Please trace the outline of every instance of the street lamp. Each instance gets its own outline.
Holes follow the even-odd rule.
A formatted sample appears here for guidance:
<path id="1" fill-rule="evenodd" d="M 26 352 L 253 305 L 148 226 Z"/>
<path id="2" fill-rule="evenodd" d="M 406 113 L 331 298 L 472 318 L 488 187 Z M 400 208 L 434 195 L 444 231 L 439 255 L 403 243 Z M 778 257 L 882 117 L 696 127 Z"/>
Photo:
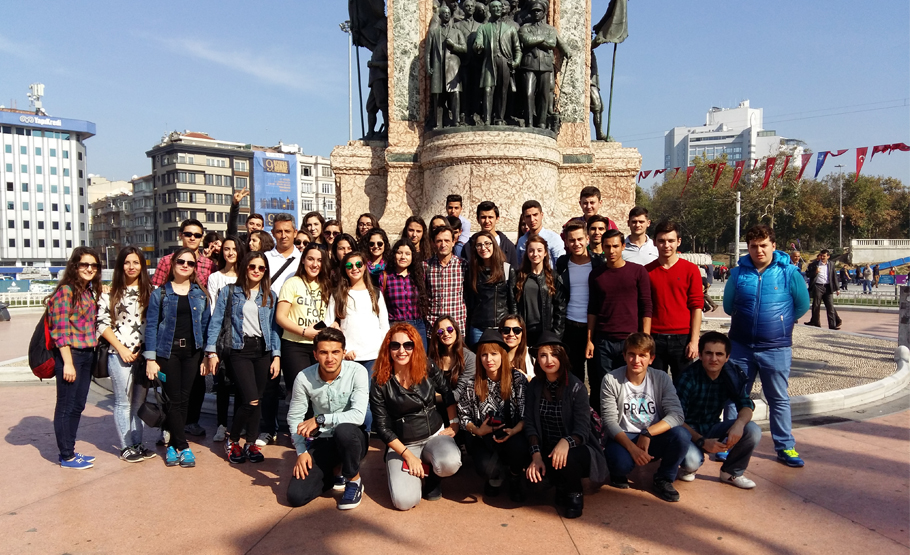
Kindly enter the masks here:
<path id="1" fill-rule="evenodd" d="M 348 59 L 349 81 L 349 141 L 353 141 L 353 113 L 352 80 L 352 43 L 351 22 L 348 20 L 338 25 L 340 28 L 348 37 Z"/>
<path id="2" fill-rule="evenodd" d="M 840 170 L 839 191 L 839 248 L 842 253 L 843 251 L 842 231 L 843 217 L 843 203 L 842 205 L 843 197 L 843 164 L 839 164 L 834 166 Z"/>

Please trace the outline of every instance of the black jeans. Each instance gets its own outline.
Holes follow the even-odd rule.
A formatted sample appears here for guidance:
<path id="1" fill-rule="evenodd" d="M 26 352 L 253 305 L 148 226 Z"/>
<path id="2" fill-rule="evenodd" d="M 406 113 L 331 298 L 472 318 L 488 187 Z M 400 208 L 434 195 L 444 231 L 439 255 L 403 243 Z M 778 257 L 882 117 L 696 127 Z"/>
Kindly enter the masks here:
<path id="1" fill-rule="evenodd" d="M 543 449 L 541 453 L 546 467 L 546 475 L 554 486 L 568 493 L 583 493 L 582 479 L 590 476 L 591 455 L 588 447 L 581 445 L 569 449 L 565 466 L 558 470 L 553 468 L 552 459 L 548 456 L 552 450 Z"/>
<path id="2" fill-rule="evenodd" d="M 56 385 L 56 404 L 54 412 L 54 429 L 60 457 L 64 459 L 71 459 L 74 455 L 76 435 L 92 379 L 91 371 L 94 358 L 94 349 L 85 349 L 71 348 L 71 354 L 76 376 L 74 382 L 68 382 L 63 379 L 63 360 L 58 350 L 54 350 Z"/>
<path id="3" fill-rule="evenodd" d="M 836 311 L 833 304 L 832 294 L 828 289 L 827 284 L 815 284 L 810 290 L 811 296 L 811 314 L 810 325 L 820 326 L 820 312 L 822 303 L 824 303 L 827 317 L 828 327 L 832 330 L 838 326 Z"/>
<path id="4" fill-rule="evenodd" d="M 569 359 L 571 367 L 571 372 L 583 383 L 585 383 L 585 365 L 587 360 L 585 356 L 585 352 L 587 344 L 587 324 L 568 321 L 567 320 L 563 339 Z M 593 390 L 595 386 L 592 382 L 591 389 Z"/>
<path id="5" fill-rule="evenodd" d="M 269 370 L 272 359 L 271 351 L 264 350 L 264 341 L 262 337 L 244 337 L 244 349 L 232 351 L 231 356 L 231 364 L 234 382 L 237 390 L 236 409 L 231 430 L 231 441 L 238 441 L 242 431 L 245 427 L 247 444 L 253 442 L 258 438 L 260 425 L 261 401 L 269 376 Z"/>
<path id="6" fill-rule="evenodd" d="M 592 338 L 594 346 L 594 355 L 589 366 L 590 394 L 590 405 L 598 414 L 602 414 L 601 405 L 602 382 L 606 374 L 625 365 L 623 349 L 625 340 L 612 339 L 602 332 L 595 332 Z"/>
<path id="7" fill-rule="evenodd" d="M 201 416 L 201 411 L 204 400 L 206 389 L 206 382 L 205 378 L 201 373 L 197 373 L 191 388 L 188 403 L 186 423 L 198 423 Z"/>
<path id="8" fill-rule="evenodd" d="M 169 444 L 179 451 L 188 448 L 184 428 L 187 422 L 188 406 L 195 379 L 200 376 L 200 364 L 203 351 L 189 346 L 181 347 L 174 345 L 169 359 L 158 359 L 159 366 L 166 379 L 163 384 L 163 388 L 169 400 L 165 426 L 171 435 Z"/>
<path id="9" fill-rule="evenodd" d="M 487 480 L 501 479 L 506 478 L 503 471 L 507 469 L 514 475 L 520 475 L 530 462 L 529 445 L 524 432 L 519 432 L 503 443 L 497 443 L 491 434 L 481 437 L 470 434 L 466 435 L 466 447 L 474 462 L 476 472 Z"/>
<path id="10" fill-rule="evenodd" d="M 684 370 L 691 362 L 686 358 L 685 350 L 689 340 L 689 334 L 651 334 L 656 344 L 655 355 L 655 359 L 651 366 L 655 368 L 666 372 L 671 375 L 674 385 L 678 385 L 679 380 Z"/>
<path id="11" fill-rule="evenodd" d="M 230 395 L 236 391 L 232 377 L 233 373 L 228 359 L 220 362 L 220 367 L 218 372 L 214 378 L 214 384 L 216 395 L 217 425 L 227 427 L 228 421 L 228 413 L 230 402 Z M 235 402 L 235 414 L 236 416 L 237 405 Z"/>
<path id="12" fill-rule="evenodd" d="M 298 373 L 304 369 L 316 363 L 312 343 L 302 343 L 281 339 L 281 366 L 287 395 L 292 393 L 294 381 Z M 278 431 L 278 415 L 280 391 L 280 376 L 268 380 L 265 392 L 263 396 L 261 413 L 263 417 L 262 431 L 274 436 Z"/>
<path id="13" fill-rule="evenodd" d="M 350 480 L 359 474 L 361 461 L 365 458 L 369 445 L 367 433 L 362 426 L 347 423 L 336 426 L 331 437 L 320 437 L 314 440 L 309 451 L 313 460 L 313 465 L 306 477 L 302 479 L 292 476 L 287 494 L 289 504 L 295 508 L 305 505 L 326 491 L 332 488 L 334 479 L 334 469 L 340 462 L 343 477 Z"/>

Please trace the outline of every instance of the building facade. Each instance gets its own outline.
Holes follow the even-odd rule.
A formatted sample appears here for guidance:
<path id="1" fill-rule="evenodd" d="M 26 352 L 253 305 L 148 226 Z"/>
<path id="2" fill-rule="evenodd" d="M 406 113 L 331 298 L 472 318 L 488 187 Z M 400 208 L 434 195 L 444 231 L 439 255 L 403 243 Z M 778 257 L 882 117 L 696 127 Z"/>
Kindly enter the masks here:
<path id="1" fill-rule="evenodd" d="M 74 247 L 88 244 L 87 156 L 84 141 L 95 135 L 95 124 L 87 121 L 52 117 L 15 109 L 0 108 L 0 140 L 2 144 L 0 170 L 0 205 L 5 209 L 0 235 L 0 267 L 45 266 L 55 267 L 64 265 Z"/>
<path id="2" fill-rule="evenodd" d="M 296 155 L 299 168 L 300 194 L 300 219 L 307 213 L 315 211 L 320 213 L 328 220 L 337 219 L 337 200 L 334 175 L 332 171 L 329 159 L 324 157 L 300 153 Z"/>
<path id="3" fill-rule="evenodd" d="M 155 224 L 156 220 L 154 181 L 152 174 L 141 177 L 135 177 L 131 180 L 132 188 L 132 194 L 130 210 L 124 229 L 125 233 L 124 244 L 139 247 L 144 253 L 148 265 L 154 257 L 156 232 Z"/>
<path id="4" fill-rule="evenodd" d="M 126 188 L 121 188 L 109 192 L 105 196 L 97 197 L 89 206 L 90 229 L 88 245 L 99 253 L 105 268 L 111 268 L 120 249 L 127 244 L 126 239 L 125 226 L 129 219 L 132 209 L 132 191 Z"/>

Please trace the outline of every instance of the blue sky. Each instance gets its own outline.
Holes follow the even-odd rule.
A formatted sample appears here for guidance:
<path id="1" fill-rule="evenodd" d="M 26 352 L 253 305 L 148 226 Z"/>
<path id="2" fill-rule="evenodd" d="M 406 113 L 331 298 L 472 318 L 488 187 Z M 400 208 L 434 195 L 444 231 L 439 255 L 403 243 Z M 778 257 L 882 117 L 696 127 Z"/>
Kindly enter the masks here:
<path id="1" fill-rule="evenodd" d="M 95 121 L 99 134 L 88 141 L 90 172 L 118 180 L 148 173 L 151 166 L 144 154 L 168 131 L 189 129 L 227 140 L 272 145 L 280 141 L 300 144 L 307 153 L 327 156 L 348 138 L 347 41 L 337 25 L 347 18 L 347 3 L 341 0 L 256 3 L 231 1 L 131 3 L 94 0 L 90 2 L 35 1 L 14 15 L 8 9 L 0 24 L 0 104 L 27 109 L 28 84 L 39 81 L 46 85 L 45 107 L 51 115 Z M 641 151 L 645 170 L 663 166 L 663 133 L 675 126 L 701 125 L 710 106 L 734 107 L 743 99 L 764 110 L 765 126 L 781 135 L 805 140 L 816 151 L 910 141 L 910 7 L 907 2 L 885 1 L 864 4 L 839 0 L 794 3 L 780 0 L 757 2 L 702 1 L 684 2 L 629 1 L 630 36 L 618 49 L 612 132 L 616 139 Z M 897 153 L 867 161 L 862 173 L 894 176 L 910 184 L 910 153 Z M 597 49 L 605 99 L 608 91 L 611 44 Z M 607 0 L 592 0 L 595 22 L 606 9 Z M 855 156 L 852 151 L 840 159 L 852 172 Z M 355 110 L 355 136 L 359 136 L 360 122 Z M 830 159 L 821 175 L 835 170 Z M 370 54 L 362 49 L 363 65 Z"/>

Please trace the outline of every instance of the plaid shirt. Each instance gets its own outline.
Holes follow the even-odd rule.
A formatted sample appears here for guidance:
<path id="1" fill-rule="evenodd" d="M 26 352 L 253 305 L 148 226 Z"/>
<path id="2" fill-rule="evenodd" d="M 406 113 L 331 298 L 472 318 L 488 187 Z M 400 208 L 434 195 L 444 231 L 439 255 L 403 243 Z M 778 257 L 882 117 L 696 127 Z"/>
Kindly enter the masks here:
<path id="1" fill-rule="evenodd" d="M 487 379 L 488 395 L 484 401 L 480 401 L 475 392 L 475 378 L 471 378 L 462 383 L 459 387 L 457 410 L 461 428 L 465 430 L 469 421 L 478 427 L 483 424 L 490 412 L 500 415 L 504 420 L 504 424 L 508 427 L 514 426 L 523 419 L 525 408 L 525 393 L 528 383 L 526 377 L 519 370 L 512 370 L 512 383 L 510 399 L 510 407 L 507 414 L 501 391 L 501 382 Z M 507 415 L 511 421 L 505 423 Z"/>
<path id="2" fill-rule="evenodd" d="M 722 370 L 718 378 L 712 381 L 698 360 L 688 368 L 680 379 L 677 393 L 685 415 L 685 423 L 702 435 L 708 433 L 712 426 L 718 423 L 721 415 L 728 401 L 732 401 L 738 410 L 745 408 L 754 409 L 754 404 L 751 399 L 748 392 L 736 393 L 730 379 L 726 375 L 727 369 Z"/>
<path id="3" fill-rule="evenodd" d="M 383 272 L 381 278 L 382 292 L 388 311 L 390 323 L 408 320 L 417 320 L 421 318 L 418 303 L 418 291 L 410 276 L 402 276 L 396 273 Z"/>
<path id="4" fill-rule="evenodd" d="M 168 279 L 172 263 L 173 254 L 169 254 L 159 259 L 156 270 L 151 279 L 152 286 L 161 287 Z M 200 283 L 206 288 L 209 277 L 217 269 L 214 261 L 204 256 L 197 256 L 196 274 Z"/>
<path id="5" fill-rule="evenodd" d="M 429 312 L 427 316 L 428 330 L 439 316 L 449 315 L 455 318 L 461 333 L 464 334 L 467 314 L 464 296 L 465 262 L 460 258 L 452 255 L 447 266 L 442 266 L 436 255 L 424 261 L 423 265 L 427 284 L 427 293 L 429 300 Z"/>
<path id="6" fill-rule="evenodd" d="M 98 342 L 96 331 L 97 305 L 91 289 L 86 289 L 74 304 L 73 289 L 69 286 L 61 286 L 51 298 L 48 308 L 48 321 L 51 337 L 56 347 L 67 347 L 85 349 L 96 347 Z"/>

